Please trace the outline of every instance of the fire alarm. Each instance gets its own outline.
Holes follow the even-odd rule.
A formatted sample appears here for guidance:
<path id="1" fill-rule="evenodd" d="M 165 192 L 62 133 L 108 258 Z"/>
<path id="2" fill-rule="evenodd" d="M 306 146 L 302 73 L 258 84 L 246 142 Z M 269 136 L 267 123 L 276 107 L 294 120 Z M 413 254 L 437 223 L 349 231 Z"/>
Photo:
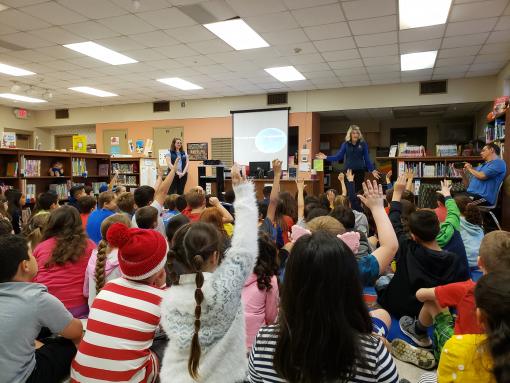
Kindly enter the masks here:
<path id="1" fill-rule="evenodd" d="M 29 115 L 27 110 L 22 108 L 14 108 L 13 112 L 14 112 L 15 117 L 19 119 L 28 119 Z"/>

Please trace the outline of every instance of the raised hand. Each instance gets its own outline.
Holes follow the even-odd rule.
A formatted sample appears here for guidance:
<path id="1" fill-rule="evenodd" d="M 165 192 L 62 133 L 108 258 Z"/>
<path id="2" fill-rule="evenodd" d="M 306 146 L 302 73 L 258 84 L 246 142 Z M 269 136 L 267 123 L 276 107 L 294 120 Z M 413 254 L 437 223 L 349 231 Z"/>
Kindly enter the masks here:
<path id="1" fill-rule="evenodd" d="M 344 183 L 345 179 L 345 174 L 342 172 L 340 172 L 338 176 L 338 180 L 342 183 Z"/>
<path id="2" fill-rule="evenodd" d="M 301 191 L 305 189 L 306 187 L 306 183 L 305 185 L 304 179 L 300 178 L 297 178 L 295 182 L 296 182 L 296 184 L 298 191 Z"/>
<path id="3" fill-rule="evenodd" d="M 374 169 L 372 172 L 372 174 L 376 180 L 379 180 L 380 178 L 380 174 L 378 170 Z"/>
<path id="4" fill-rule="evenodd" d="M 157 169 L 157 175 L 158 177 L 162 177 L 163 175 L 163 170 L 158 164 L 156 171 Z M 118 174 L 118 170 L 116 171 L 117 173 L 115 174 Z"/>
<path id="5" fill-rule="evenodd" d="M 210 197 L 209 200 L 209 204 L 214 207 L 218 206 L 220 202 L 219 203 L 219 199 L 216 197 Z"/>
<path id="6" fill-rule="evenodd" d="M 317 153 L 315 157 L 318 159 L 320 159 L 325 160 L 327 157 L 327 155 L 323 154 L 325 153 L 320 152 L 318 153 Z"/>
<path id="7" fill-rule="evenodd" d="M 405 172 L 405 173 L 407 180 L 413 180 L 414 178 L 414 173 L 412 169 L 410 168 L 408 168 Z"/>
<path id="8" fill-rule="evenodd" d="M 436 192 L 442 195 L 446 198 L 451 196 L 451 192 L 450 191 L 451 187 L 446 180 L 442 180 L 444 181 L 441 181 L 441 190 L 440 190 Z"/>
<path id="9" fill-rule="evenodd" d="M 364 181 L 363 186 L 364 195 L 357 195 L 361 200 L 365 206 L 367 206 L 371 210 L 378 208 L 384 208 L 384 200 L 385 196 L 382 189 L 382 185 L 378 185 L 375 180 L 373 181 Z"/>
<path id="10" fill-rule="evenodd" d="M 231 169 L 232 186 L 236 186 L 246 182 L 246 177 L 241 175 L 240 167 L 236 164 L 234 164 Z"/>
<path id="11" fill-rule="evenodd" d="M 394 185 L 394 194 L 396 193 L 400 195 L 402 194 L 406 187 L 407 179 L 406 175 L 405 174 L 401 174 L 403 175 L 400 175 Z"/>
<path id="12" fill-rule="evenodd" d="M 279 159 L 274 159 L 272 162 L 272 164 L 273 170 L 275 174 L 277 173 L 281 173 L 282 169 L 282 161 L 278 160 Z"/>
<path id="13" fill-rule="evenodd" d="M 351 169 L 348 169 L 346 173 L 346 175 L 348 182 L 354 182 L 354 175 Z"/>

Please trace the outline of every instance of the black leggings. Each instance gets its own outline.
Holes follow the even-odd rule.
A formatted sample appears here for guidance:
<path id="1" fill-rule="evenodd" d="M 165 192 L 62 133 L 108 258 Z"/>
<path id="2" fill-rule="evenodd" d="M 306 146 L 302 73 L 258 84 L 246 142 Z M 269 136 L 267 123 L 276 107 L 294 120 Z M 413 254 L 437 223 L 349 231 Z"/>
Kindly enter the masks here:
<path id="1" fill-rule="evenodd" d="M 184 193 L 185 186 L 187 181 L 188 174 L 186 173 L 183 177 L 179 178 L 179 177 L 176 173 L 172 183 L 169 190 L 169 194 L 176 194 L 183 195 Z"/>
<path id="2" fill-rule="evenodd" d="M 26 382 L 29 383 L 54 382 L 60 382 L 64 379 L 69 376 L 71 363 L 75 356 L 77 351 L 76 347 L 70 340 L 59 337 L 54 338 L 46 338 L 41 341 L 45 344 L 35 351 L 36 366 Z"/>

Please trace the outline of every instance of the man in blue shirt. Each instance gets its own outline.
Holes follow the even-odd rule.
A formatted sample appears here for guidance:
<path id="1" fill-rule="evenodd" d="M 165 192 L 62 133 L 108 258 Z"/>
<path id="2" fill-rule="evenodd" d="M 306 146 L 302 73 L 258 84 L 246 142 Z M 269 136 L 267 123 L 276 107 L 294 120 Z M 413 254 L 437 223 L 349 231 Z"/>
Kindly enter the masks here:
<path id="1" fill-rule="evenodd" d="M 467 193 L 476 200 L 481 200 L 479 204 L 495 205 L 497 202 L 499 186 L 504 180 L 506 173 L 506 164 L 503 160 L 499 158 L 500 151 L 500 147 L 494 143 L 490 143 L 485 145 L 481 152 L 481 157 L 485 162 L 481 165 L 475 168 L 469 163 L 465 163 L 464 169 L 472 175 L 470 179 Z"/>

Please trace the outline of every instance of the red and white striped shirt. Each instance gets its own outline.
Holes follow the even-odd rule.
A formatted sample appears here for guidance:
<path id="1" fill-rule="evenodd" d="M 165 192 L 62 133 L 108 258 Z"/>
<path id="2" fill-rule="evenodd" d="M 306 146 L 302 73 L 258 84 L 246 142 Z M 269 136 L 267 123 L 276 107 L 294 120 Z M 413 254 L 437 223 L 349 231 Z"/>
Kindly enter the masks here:
<path id="1" fill-rule="evenodd" d="M 160 305 L 164 290 L 141 283 L 123 278 L 118 278 L 106 284 L 95 299 L 90 311 L 85 335 L 80 345 L 71 369 L 71 381 L 83 383 L 117 382 L 132 382 L 149 383 L 155 381 L 158 374 L 158 364 L 157 357 L 149 349 L 152 345 L 155 333 L 160 321 L 161 312 Z"/>

